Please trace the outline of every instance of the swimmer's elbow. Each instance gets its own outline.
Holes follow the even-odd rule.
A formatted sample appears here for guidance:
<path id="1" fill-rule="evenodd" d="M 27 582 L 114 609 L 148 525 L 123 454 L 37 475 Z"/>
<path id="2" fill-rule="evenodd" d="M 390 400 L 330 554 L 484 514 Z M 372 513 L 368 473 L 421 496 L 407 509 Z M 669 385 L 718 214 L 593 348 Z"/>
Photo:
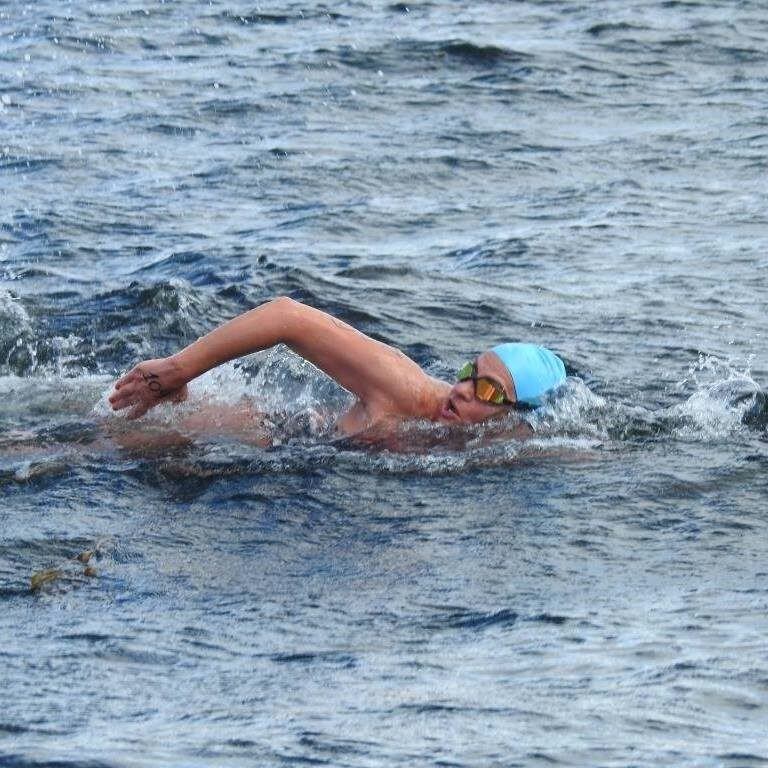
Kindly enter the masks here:
<path id="1" fill-rule="evenodd" d="M 301 303 L 285 295 L 281 295 L 267 302 L 268 305 L 272 306 L 279 311 L 290 311 Z"/>
<path id="2" fill-rule="evenodd" d="M 308 318 L 310 308 L 289 296 L 281 295 L 266 303 L 271 317 L 279 330 L 279 341 L 293 347 L 295 339 L 302 337 Z"/>

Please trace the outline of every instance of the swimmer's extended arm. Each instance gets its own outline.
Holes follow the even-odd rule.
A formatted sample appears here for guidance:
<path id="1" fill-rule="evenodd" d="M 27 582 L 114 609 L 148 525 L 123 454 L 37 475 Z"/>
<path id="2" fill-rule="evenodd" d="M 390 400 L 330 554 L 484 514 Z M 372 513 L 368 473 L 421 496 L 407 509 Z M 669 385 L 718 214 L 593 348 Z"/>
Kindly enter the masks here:
<path id="1" fill-rule="evenodd" d="M 186 383 L 207 371 L 229 360 L 283 343 L 314 364 L 359 398 L 364 405 L 376 404 L 379 409 L 402 411 L 405 404 L 414 400 L 414 392 L 427 377 L 416 363 L 394 348 L 368 337 L 331 315 L 282 296 L 229 321 L 169 358 L 145 361 L 117 381 L 109 399 L 114 410 L 130 408 L 129 416 L 138 418 L 159 402 L 181 398 Z"/>

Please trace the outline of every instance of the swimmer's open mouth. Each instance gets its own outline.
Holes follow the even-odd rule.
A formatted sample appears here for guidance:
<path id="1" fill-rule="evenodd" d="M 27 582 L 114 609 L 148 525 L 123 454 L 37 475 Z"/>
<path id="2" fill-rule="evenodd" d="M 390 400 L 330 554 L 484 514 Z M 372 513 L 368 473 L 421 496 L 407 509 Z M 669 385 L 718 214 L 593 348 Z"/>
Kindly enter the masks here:
<path id="1" fill-rule="evenodd" d="M 442 418 L 449 421 L 462 421 L 461 417 L 458 412 L 452 398 L 449 397 L 442 406 L 441 415 Z"/>

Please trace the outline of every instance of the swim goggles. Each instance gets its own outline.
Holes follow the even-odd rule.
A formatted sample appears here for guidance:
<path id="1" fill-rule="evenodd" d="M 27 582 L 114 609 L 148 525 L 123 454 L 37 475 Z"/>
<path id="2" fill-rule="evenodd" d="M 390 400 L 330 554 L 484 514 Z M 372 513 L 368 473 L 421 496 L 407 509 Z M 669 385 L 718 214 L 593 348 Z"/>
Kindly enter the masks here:
<path id="1" fill-rule="evenodd" d="M 471 379 L 474 384 L 474 392 L 477 399 L 483 402 L 499 405 L 516 405 L 513 401 L 509 400 L 503 387 L 500 383 L 491 378 L 484 376 L 478 376 L 475 362 L 471 361 L 464 364 L 457 372 L 457 381 L 462 382 Z"/>

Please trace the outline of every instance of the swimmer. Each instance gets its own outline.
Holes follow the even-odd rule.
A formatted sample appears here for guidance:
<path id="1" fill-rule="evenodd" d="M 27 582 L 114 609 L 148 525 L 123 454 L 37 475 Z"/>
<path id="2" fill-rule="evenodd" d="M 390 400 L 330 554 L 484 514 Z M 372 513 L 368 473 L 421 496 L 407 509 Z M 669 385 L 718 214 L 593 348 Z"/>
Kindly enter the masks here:
<path id="1" fill-rule="evenodd" d="M 531 344 L 507 343 L 488 349 L 461 368 L 453 384 L 428 376 L 418 364 L 397 349 L 371 338 L 329 314 L 286 297 L 279 297 L 236 317 L 169 357 L 142 361 L 116 382 L 108 400 L 114 411 L 125 410 L 129 419 L 138 419 L 157 404 L 186 400 L 188 382 L 227 361 L 283 343 L 327 374 L 358 399 L 339 419 L 335 429 L 339 436 L 356 436 L 371 432 L 385 433 L 410 420 L 423 420 L 448 425 L 471 424 L 502 419 L 512 411 L 540 406 L 543 397 L 565 381 L 564 363 L 548 349 Z"/>

